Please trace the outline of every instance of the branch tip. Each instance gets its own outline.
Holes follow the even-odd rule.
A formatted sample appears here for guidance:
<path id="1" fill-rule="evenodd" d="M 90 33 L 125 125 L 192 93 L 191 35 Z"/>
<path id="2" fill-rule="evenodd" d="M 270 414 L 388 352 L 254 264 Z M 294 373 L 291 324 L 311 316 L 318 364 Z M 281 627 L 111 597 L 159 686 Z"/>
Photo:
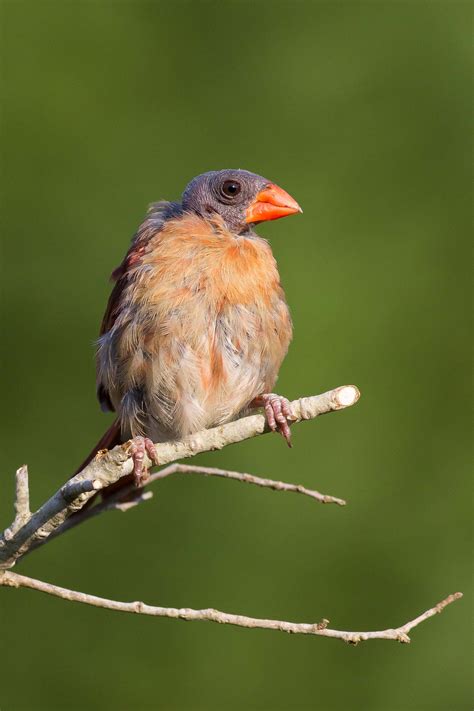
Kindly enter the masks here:
<path id="1" fill-rule="evenodd" d="M 461 592 L 457 592 L 450 595 L 445 599 L 436 605 L 435 609 L 436 613 L 441 613 L 446 606 L 457 600 L 462 598 L 463 597 L 463 593 Z"/>
<path id="2" fill-rule="evenodd" d="M 357 387 L 352 385 L 342 386 L 336 390 L 336 399 L 340 407 L 343 408 L 351 406 L 355 404 L 359 400 L 360 396 L 360 392 Z"/>

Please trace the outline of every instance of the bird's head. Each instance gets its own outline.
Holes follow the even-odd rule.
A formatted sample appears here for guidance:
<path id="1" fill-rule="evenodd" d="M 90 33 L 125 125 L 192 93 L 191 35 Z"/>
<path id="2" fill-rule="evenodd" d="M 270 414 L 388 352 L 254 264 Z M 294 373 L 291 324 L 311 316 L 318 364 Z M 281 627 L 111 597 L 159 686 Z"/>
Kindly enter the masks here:
<path id="1" fill-rule="evenodd" d="M 247 171 L 238 169 L 227 169 L 218 171 L 212 171 L 199 175 L 188 184 L 182 196 L 182 206 L 184 210 L 204 216 L 220 215 L 230 231 L 240 235 L 247 232 L 252 225 L 259 222 L 276 219 L 302 211 L 297 202 L 281 188 L 265 178 Z"/>

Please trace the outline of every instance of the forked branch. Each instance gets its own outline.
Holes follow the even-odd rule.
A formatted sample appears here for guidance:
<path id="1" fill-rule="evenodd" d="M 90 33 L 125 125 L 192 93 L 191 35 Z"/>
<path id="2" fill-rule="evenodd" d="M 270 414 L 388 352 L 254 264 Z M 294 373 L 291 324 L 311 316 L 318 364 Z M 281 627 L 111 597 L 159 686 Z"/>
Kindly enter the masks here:
<path id="1" fill-rule="evenodd" d="M 33 514 L 29 514 L 27 469 L 23 467 L 17 471 L 16 504 L 17 514 L 13 523 L 0 537 L 0 570 L 11 568 L 19 558 L 34 549 L 78 523 L 112 508 L 125 510 L 150 497 L 148 493 L 132 487 L 120 491 L 117 497 L 109 497 L 106 502 L 89 509 L 83 508 L 96 493 L 131 473 L 133 464 L 130 454 L 130 444 L 126 443 L 108 451 L 100 452 L 81 472 L 69 480 Z M 199 432 L 180 441 L 155 444 L 160 465 L 165 465 L 206 451 L 210 451 L 269 432 L 265 416 L 260 412 L 215 428 Z M 296 418 L 294 423 L 315 418 L 320 415 L 346 408 L 356 403 L 360 395 L 356 386 L 343 386 L 319 395 L 296 400 L 291 403 Z M 297 491 L 325 503 L 344 504 L 343 500 L 328 496 L 301 486 L 220 470 L 193 468 L 196 473 L 217 475 L 280 490 Z M 154 481 L 175 472 L 190 471 L 176 465 L 155 474 L 148 482 Z M 146 459 L 145 464 L 151 466 L 151 461 Z"/>
<path id="2" fill-rule="evenodd" d="M 57 597 L 117 611 L 187 620 L 210 621 L 250 628 L 272 629 L 293 633 L 337 638 L 352 644 L 371 639 L 388 639 L 406 643 L 410 641 L 408 634 L 417 625 L 441 611 L 452 602 L 462 597 L 462 593 L 454 593 L 414 619 L 397 628 L 366 632 L 353 632 L 330 629 L 326 618 L 316 623 L 303 623 L 255 618 L 223 612 L 211 608 L 200 610 L 151 606 L 141 602 L 119 602 L 63 588 L 9 571 L 21 557 L 81 522 L 112 509 L 127 510 L 152 496 L 152 492 L 130 486 L 120 490 L 94 506 L 86 507 L 87 502 L 101 490 L 131 473 L 132 465 L 128 442 L 109 451 L 99 452 L 93 461 L 63 486 L 34 513 L 30 514 L 28 476 L 26 465 L 16 471 L 15 519 L 0 537 L 0 587 L 24 587 L 44 592 Z M 213 429 L 200 432 L 181 441 L 156 444 L 160 465 L 170 465 L 150 476 L 146 484 L 150 484 L 171 475 L 192 473 L 221 477 L 280 491 L 299 493 L 319 502 L 344 505 L 345 501 L 302 486 L 220 469 L 179 464 L 177 460 L 190 457 L 202 452 L 209 451 L 259 435 L 269 431 L 264 414 L 254 414 Z M 354 386 L 343 386 L 317 396 L 296 400 L 291 403 L 297 422 L 351 406 L 359 400 L 359 390 Z"/>

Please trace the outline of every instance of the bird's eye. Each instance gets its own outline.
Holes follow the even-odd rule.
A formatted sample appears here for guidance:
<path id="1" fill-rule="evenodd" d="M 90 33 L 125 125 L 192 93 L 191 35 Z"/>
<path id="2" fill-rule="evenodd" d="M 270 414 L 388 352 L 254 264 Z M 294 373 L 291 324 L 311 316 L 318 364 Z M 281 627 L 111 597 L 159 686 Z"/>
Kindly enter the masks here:
<path id="1" fill-rule="evenodd" d="M 226 180 L 222 185 L 222 193 L 227 197 L 234 197 L 241 192 L 241 184 L 236 181 L 230 180 Z"/>

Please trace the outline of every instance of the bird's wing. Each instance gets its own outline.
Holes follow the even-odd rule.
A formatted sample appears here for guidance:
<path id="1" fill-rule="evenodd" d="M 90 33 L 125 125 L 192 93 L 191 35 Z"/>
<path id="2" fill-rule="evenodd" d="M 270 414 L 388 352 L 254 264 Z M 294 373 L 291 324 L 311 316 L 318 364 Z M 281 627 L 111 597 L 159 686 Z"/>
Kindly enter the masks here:
<path id="1" fill-rule="evenodd" d="M 140 260 L 146 249 L 150 238 L 160 231 L 167 220 L 180 214 L 182 208 L 178 203 L 164 202 L 159 202 L 150 205 L 146 218 L 134 236 L 130 247 L 120 265 L 112 272 L 111 279 L 114 283 L 100 327 L 99 338 L 103 336 L 112 329 L 121 309 L 123 292 L 128 284 L 131 270 Z M 97 373 L 97 396 L 103 411 L 115 411 L 110 395 L 98 372 Z"/>

